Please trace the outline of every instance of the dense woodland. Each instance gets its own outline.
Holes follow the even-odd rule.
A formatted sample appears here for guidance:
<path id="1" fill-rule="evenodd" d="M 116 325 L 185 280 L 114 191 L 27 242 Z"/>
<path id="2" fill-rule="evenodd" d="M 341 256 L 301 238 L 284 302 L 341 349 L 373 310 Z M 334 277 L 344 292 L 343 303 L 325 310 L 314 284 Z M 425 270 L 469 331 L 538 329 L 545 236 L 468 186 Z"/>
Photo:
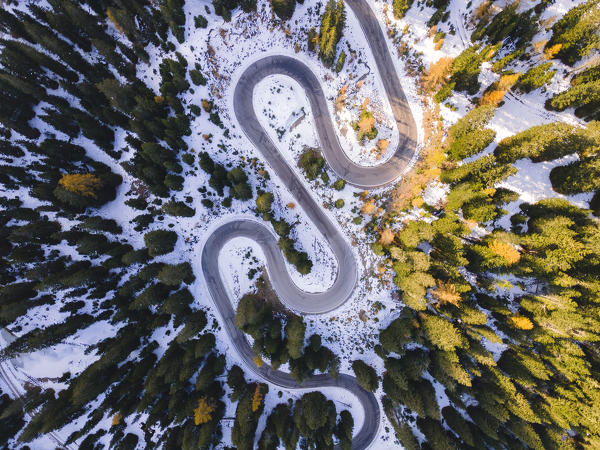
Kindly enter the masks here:
<path id="1" fill-rule="evenodd" d="M 600 135 L 598 92 L 599 67 L 585 63 L 571 78 L 571 88 L 549 98 L 545 108 L 558 111 L 574 106 L 576 115 L 589 123 L 583 127 L 556 122 L 529 128 L 494 145 L 495 132 L 487 127 L 508 91 L 517 95 L 543 88 L 555 75 L 552 59 L 573 67 L 600 50 L 600 6 L 593 0 L 572 9 L 550 27 L 551 37 L 540 50 L 531 41 L 540 28 L 539 16 L 550 3 L 544 1 L 524 11 L 517 2 L 499 12 L 491 13 L 492 2 L 484 2 L 475 12 L 474 44 L 454 59 L 443 58 L 422 73 L 423 88 L 438 102 L 448 102 L 454 91 L 468 94 L 475 107 L 450 128 L 442 144 L 441 180 L 451 188 L 443 204 L 429 208 L 430 220 L 409 220 L 395 233 L 396 209 L 370 221 L 374 251 L 385 258 L 400 300 L 406 307 L 381 333 L 376 351 L 384 359 L 386 369 L 382 380 L 384 409 L 403 446 L 409 449 L 498 448 L 572 449 L 600 447 L 600 422 L 597 413 L 600 402 L 598 341 L 600 289 L 599 165 Z M 549 172 L 553 190 L 562 194 L 595 193 L 587 210 L 576 206 L 565 199 L 545 199 L 534 204 L 520 203 L 518 212 L 509 216 L 509 227 L 501 226 L 508 204 L 518 200 L 519 194 L 498 185 L 518 171 L 513 164 L 524 157 L 536 162 L 553 161 L 574 153 L 578 158 Z M 478 78 L 483 62 L 489 62 L 501 79 L 489 86 L 482 86 Z M 440 408 L 435 389 L 442 390 L 450 403 Z M 529 70 L 521 73 L 510 67 L 528 62 Z M 395 12 L 404 13 L 403 3 L 394 1 Z M 442 14 L 434 20 L 445 21 Z"/>
<path id="2" fill-rule="evenodd" d="M 0 109 L 0 324 L 19 337 L 0 352 L 1 360 L 51 347 L 100 322 L 112 334 L 85 350 L 98 358 L 79 374 L 65 373 L 59 381 L 67 387 L 59 392 L 31 384 L 21 398 L 0 391 L 0 447 L 17 448 L 79 419 L 80 427 L 66 439 L 83 449 L 101 448 L 97 440 L 108 435 L 111 448 L 210 449 L 221 442 L 226 404 L 236 402 L 231 441 L 239 449 L 310 448 L 350 448 L 354 421 L 349 413 L 317 391 L 264 410 L 269 387 L 247 374 L 218 350 L 211 313 L 199 306 L 190 288 L 196 277 L 183 252 L 176 251 L 183 239 L 163 225 L 164 217 L 192 217 L 197 213 L 191 198 L 176 200 L 189 170 L 203 170 L 210 178 L 200 190 L 204 208 L 227 207 L 245 201 L 277 234 L 283 255 L 302 275 L 311 272 L 312 262 L 294 239 L 293 224 L 276 215 L 264 170 L 259 190 L 251 187 L 246 167 L 221 165 L 216 155 L 188 147 L 192 119 L 205 114 L 227 137 L 228 133 L 210 97 L 198 105 L 182 103 L 181 94 L 208 82 L 202 67 L 176 52 L 189 26 L 205 28 L 212 13 L 227 21 L 238 8 L 251 15 L 258 5 L 252 0 L 214 0 L 206 13 L 187 23 L 182 0 L 48 0 L 48 5 L 7 3 L 0 11 L 0 87 L 4 101 Z M 466 93 L 474 107 L 446 132 L 439 177 L 450 189 L 444 204 L 428 208 L 429 221 L 410 220 L 399 227 L 400 211 L 389 208 L 379 216 L 363 210 L 364 230 L 390 274 L 398 304 L 381 330 L 375 351 L 385 364 L 383 378 L 361 358 L 350 364 L 363 389 L 383 393 L 382 405 L 399 441 L 408 449 L 499 448 L 572 449 L 600 447 L 600 355 L 597 347 L 600 324 L 600 189 L 600 66 L 591 63 L 572 73 L 569 88 L 546 99 L 549 112 L 570 109 L 587 124 L 581 127 L 558 122 L 533 127 L 494 144 L 495 132 L 487 127 L 506 94 L 519 95 L 544 89 L 558 74 L 554 62 L 577 68 L 600 50 L 600 8 L 598 0 L 582 2 L 548 27 L 552 36 L 538 49 L 531 40 L 540 29 L 540 15 L 551 2 L 544 0 L 525 10 L 517 2 L 499 11 L 490 0 L 478 6 L 472 45 L 455 58 L 421 69 L 422 88 L 439 103 L 450 104 L 453 93 Z M 316 373 L 338 374 L 341 360 L 315 333 L 307 337 L 304 319 L 279 309 L 256 293 L 243 296 L 237 308 L 236 325 L 251 337 L 257 364 L 286 365 L 299 382 Z M 517 160 L 550 161 L 576 153 L 577 160 L 551 169 L 552 189 L 561 194 L 595 193 L 587 210 L 560 199 L 546 199 L 534 204 L 521 203 L 507 230 L 500 225 L 519 194 L 497 185 L 515 173 Z M 321 4 L 320 27 L 307 30 L 306 45 L 329 70 L 340 72 L 347 56 L 340 46 L 347 13 L 341 0 Z M 114 199 L 123 180 L 106 162 L 121 166 L 137 183 L 127 194 L 126 204 L 140 213 L 132 220 L 145 245 L 134 247 L 115 219 L 102 217 L 97 210 Z M 298 162 L 308 180 L 330 182 L 321 153 L 308 148 Z M 150 49 L 160 49 L 158 92 L 138 78 L 138 66 L 151 63 Z M 64 316 L 63 322 L 32 327 L 29 313 L 53 306 Z M 276 23 L 291 19 L 296 0 L 270 0 Z M 425 1 L 433 10 L 429 27 L 449 20 L 448 1 Z M 490 63 L 500 80 L 482 87 L 479 76 L 483 63 Z M 399 19 L 414 5 L 410 0 L 392 0 L 389 7 Z M 171 323 L 176 330 L 162 347 L 152 336 Z M 142 420 L 143 439 L 127 430 L 128 424 Z M 450 404 L 440 409 L 434 388 L 446 394 Z M 330 187 L 341 191 L 346 183 L 338 178 Z M 169 265 L 159 260 L 169 254 L 178 262 Z M 267 418 L 265 427 L 258 433 L 259 417 Z M 385 210 L 388 198 L 376 198 Z"/>
<path id="3" fill-rule="evenodd" d="M 0 182 L 8 195 L 2 197 L 0 215 L 2 224 L 0 324 L 20 336 L 2 351 L 2 359 L 52 346 L 99 322 L 118 331 L 85 351 L 98 354 L 98 359 L 77 376 L 66 373 L 60 381 L 69 387 L 59 392 L 31 387 L 25 396 L 15 401 L 2 392 L 2 447 L 13 438 L 23 444 L 81 418 L 81 427 L 67 439 L 81 448 L 97 448 L 99 437 L 109 434 L 111 447 L 208 448 L 222 441 L 221 422 L 225 409 L 225 377 L 234 392 L 230 400 L 239 402 L 233 440 L 239 448 L 251 448 L 268 386 L 245 381 L 243 373 L 226 377 L 226 359 L 215 347 L 215 336 L 209 331 L 206 312 L 198 307 L 188 287 L 196 279 L 188 260 L 166 265 L 155 258 L 172 253 L 179 239 L 175 231 L 147 227 L 166 216 L 194 217 L 194 204 L 175 200 L 171 193 L 182 190 L 184 172 L 194 165 L 210 174 L 208 186 L 201 188 L 205 208 L 255 198 L 243 168 L 216 164 L 208 153 L 195 154 L 182 137 L 189 136 L 192 117 L 208 113 L 210 121 L 224 128 L 210 98 L 200 106 L 182 104 L 179 94 L 207 82 L 200 66 L 188 67 L 188 62 L 174 49 L 186 36 L 182 1 L 147 2 L 143 0 L 87 1 L 51 0 L 48 7 L 35 5 L 0 10 L 1 48 L 0 83 L 3 95 Z M 265 448 L 273 448 L 279 438 L 300 442 L 334 442 L 350 442 L 353 418 L 345 411 L 337 421 L 335 406 L 321 395 L 306 396 L 295 405 L 281 404 L 260 439 Z M 140 213 L 134 220 L 136 230 L 143 235 L 145 247 L 135 248 L 127 242 L 117 221 L 100 217 L 93 211 L 113 199 L 122 179 L 101 161 L 103 153 L 117 164 L 123 154 L 134 154 L 122 167 L 142 184 L 129 192 L 126 204 Z M 309 273 L 312 264 L 305 252 L 298 251 L 290 234 L 293 225 L 275 216 L 265 195 L 256 195 L 257 212 L 279 232 L 283 252 L 301 273 Z M 303 342 L 283 343 L 296 356 L 308 355 L 297 362 L 297 377 L 307 377 L 317 368 L 337 367 L 322 358 L 331 356 L 314 336 L 305 352 Z M 63 322 L 19 333 L 29 310 L 57 303 L 66 317 Z M 166 55 L 159 64 L 160 88 L 156 93 L 137 77 L 136 65 L 149 63 L 148 46 L 160 48 Z M 179 330 L 164 350 L 152 337 L 154 331 L 170 323 Z M 145 440 L 125 431 L 128 420 L 137 420 L 144 413 Z M 299 411 L 319 411 L 334 408 L 325 422 L 307 420 Z M 274 2 L 275 12 L 283 18 L 291 16 L 295 2 Z M 37 207 L 25 207 L 17 192 L 22 189 L 28 193 Z M 215 12 L 224 15 L 239 5 L 214 3 Z M 281 431 L 284 409 L 290 418 L 285 426 L 296 431 L 295 438 Z M 125 132 L 125 148 L 115 148 L 115 134 Z M 198 16 L 194 25 L 206 27 L 206 17 Z M 97 426 L 108 417 L 112 424 L 109 429 Z M 256 5 L 242 1 L 243 10 L 251 11 Z M 304 339 L 301 323 L 296 339 Z M 84 139 L 86 148 L 72 142 Z"/>

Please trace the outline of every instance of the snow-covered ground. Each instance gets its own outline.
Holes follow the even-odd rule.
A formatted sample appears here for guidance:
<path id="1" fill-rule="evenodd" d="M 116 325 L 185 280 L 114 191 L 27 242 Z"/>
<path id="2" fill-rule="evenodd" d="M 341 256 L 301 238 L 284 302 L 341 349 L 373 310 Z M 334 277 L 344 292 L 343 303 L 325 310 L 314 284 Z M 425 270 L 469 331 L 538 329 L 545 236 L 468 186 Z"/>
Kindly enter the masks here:
<path id="1" fill-rule="evenodd" d="M 233 114 L 232 97 L 237 78 L 251 62 L 272 53 L 296 57 L 308 65 L 321 80 L 343 149 L 353 161 L 367 166 L 381 163 L 396 149 L 398 133 L 371 54 L 353 13 L 347 8 L 347 23 L 340 46 L 348 55 L 345 66 L 339 74 L 325 68 L 316 55 L 306 50 L 306 30 L 318 26 L 317 2 L 309 0 L 297 5 L 293 18 L 283 26 L 274 24 L 268 0 L 259 0 L 257 15 L 235 12 L 230 23 L 211 14 L 209 29 L 195 29 L 193 17 L 213 9 L 209 0 L 186 2 L 186 42 L 176 49 L 187 59 L 190 69 L 198 62 L 209 81 L 207 86 L 196 86 L 183 96 L 184 103 L 200 105 L 203 99 L 213 98 L 229 137 L 224 137 L 221 129 L 207 119 L 206 111 L 192 122 L 192 135 L 185 140 L 195 152 L 208 151 L 218 163 L 244 166 L 255 189 L 262 183 L 257 165 L 252 166 L 248 161 L 261 155 L 243 135 Z M 401 306 L 391 297 L 388 280 L 379 276 L 379 261 L 370 250 L 361 226 L 353 222 L 362 204 L 359 191 L 349 186 L 337 192 L 320 180 L 308 182 L 296 164 L 304 147 L 319 147 L 310 106 L 299 84 L 288 78 L 274 75 L 259 83 L 253 99 L 259 119 L 288 162 L 352 244 L 361 275 L 359 285 L 346 305 L 329 314 L 306 317 L 307 334 L 320 333 L 324 343 L 342 358 L 341 372 L 352 373 L 351 362 L 359 357 L 383 374 L 383 362 L 373 352 L 379 330 L 396 317 L 391 312 Z M 434 9 L 415 2 L 403 20 L 394 19 L 389 2 L 377 0 L 370 2 L 385 31 L 396 37 L 387 39 L 391 55 L 397 55 L 400 41 L 410 47 L 410 58 L 393 58 L 416 121 L 422 143 L 422 98 L 412 71 L 406 66 L 417 60 L 427 66 L 444 56 L 455 57 L 470 44 L 470 15 L 481 1 L 475 0 L 468 9 L 466 0 L 451 0 L 449 21 L 437 29 L 446 33 L 442 47 L 437 50 L 426 23 Z M 214 311 L 200 268 L 200 253 L 205 240 L 220 222 L 240 217 L 256 218 L 251 203 L 234 200 L 230 209 L 217 206 L 211 210 L 202 206 L 200 188 L 206 186 L 209 178 L 202 170 L 186 166 L 184 190 L 176 195 L 178 201 L 190 196 L 197 215 L 191 218 L 164 216 L 149 227 L 175 229 L 180 237 L 174 252 L 157 260 L 173 263 L 190 260 L 198 279 L 191 288 L 198 306 Z M 293 279 L 303 290 L 316 291 L 327 289 L 336 277 L 337 264 L 329 247 L 273 171 L 266 187 L 275 193 L 274 209 L 277 216 L 295 224 L 294 237 L 313 262 L 313 272 L 303 277 L 291 265 L 287 267 Z M 75 375 L 96 359 L 94 353 L 84 355 L 85 347 L 117 332 L 102 321 L 70 338 L 69 342 L 21 357 L 14 364 L 22 383 L 30 376 L 40 379 L 45 387 L 64 388 L 55 380 L 68 370 Z M 564 66 L 553 60 L 558 72 L 548 87 L 523 96 L 507 95 L 489 126 L 497 132 L 496 141 L 535 125 L 558 120 L 580 124 L 570 111 L 552 114 L 543 108 L 546 97 L 565 89 Z M 257 275 L 249 279 L 249 270 L 262 268 L 266 262 L 258 244 L 246 239 L 235 239 L 225 247 L 218 262 L 235 306 L 242 295 L 253 289 Z M 116 198 L 98 211 L 103 217 L 118 220 L 128 241 L 137 248 L 143 246 L 143 234 L 134 231 L 131 221 L 139 212 L 123 205 L 134 181 L 116 162 L 81 137 L 73 142 L 87 148 L 91 156 L 107 164 L 124 178 Z M 557 162 L 535 163 L 523 159 L 514 164 L 520 171 L 501 184 L 520 193 L 520 201 L 508 206 L 513 213 L 521 201 L 532 202 L 555 194 L 551 189 L 548 175 L 552 167 L 572 161 L 570 155 Z M 360 146 L 350 123 L 358 119 L 359 107 L 367 98 L 376 118 L 377 138 Z M 28 322 L 21 323 L 23 333 L 39 323 L 59 323 L 67 313 L 59 313 L 60 304 L 34 308 Z M 356 431 L 364 419 L 358 402 L 346 391 L 330 388 L 324 393 L 336 401 L 337 410 L 349 408 L 354 416 Z M 151 49 L 151 64 L 138 66 L 139 77 L 158 92 L 160 78 L 157 67 L 163 56 L 158 49 Z M 466 95 L 454 94 L 449 100 L 456 110 L 441 106 L 444 123 L 452 124 L 472 106 Z M 397 448 L 385 416 L 374 449 Z M 216 330 L 218 349 L 228 356 L 228 365 L 239 363 L 224 330 Z M 562 14 L 581 1 L 559 0 L 545 9 L 542 19 Z M 424 194 L 425 202 L 434 205 L 443 198 L 448 188 L 436 182 Z M 271 386 L 266 410 L 291 396 L 299 398 L 301 391 L 277 395 L 278 388 Z M 154 336 L 163 351 L 175 332 L 171 326 L 157 330 Z M 485 63 L 480 76 L 483 89 L 498 78 Z M 372 149 L 380 138 L 389 141 L 388 150 L 379 156 Z M 336 112 L 335 101 L 344 86 L 348 95 L 343 108 Z M 569 196 L 574 203 L 584 206 L 590 195 Z M 26 206 L 36 207 L 35 200 L 20 192 Z M 224 421 L 224 446 L 230 443 L 229 429 Z M 534 42 L 550 37 L 544 30 L 534 38 Z M 337 199 L 345 200 L 343 208 L 332 206 Z M 123 132 L 118 134 L 117 141 L 125 148 Z M 226 416 L 232 416 L 235 406 L 229 405 Z M 39 440 L 33 448 L 49 448 Z M 264 415 L 259 424 L 258 436 L 266 420 Z M 328 169 L 331 182 L 338 178 Z M 127 431 L 139 432 L 136 425 Z M 41 122 L 35 124 L 43 130 L 45 125 Z M 133 155 L 125 152 L 123 161 Z M 82 259 L 75 251 L 72 258 Z M 68 222 L 58 219 L 68 228 Z"/>
<path id="2" fill-rule="evenodd" d="M 259 186 L 258 170 L 248 170 L 248 160 L 261 156 L 240 132 L 231 108 L 231 98 L 236 78 L 251 61 L 270 54 L 286 54 L 300 59 L 310 66 L 322 81 L 333 119 L 338 126 L 340 142 L 351 159 L 363 165 L 373 165 L 385 161 L 398 144 L 398 134 L 372 58 L 355 18 L 348 12 L 348 24 L 340 45 L 348 54 L 345 68 L 338 75 L 326 69 L 314 54 L 306 54 L 306 29 L 319 23 L 314 2 L 299 5 L 287 31 L 274 26 L 268 1 L 259 1 L 259 14 L 249 15 L 237 12 L 228 24 L 213 16 L 208 29 L 194 29 L 193 16 L 206 13 L 207 1 L 186 3 L 187 28 L 186 43 L 176 49 L 188 60 L 190 70 L 198 61 L 210 81 L 206 87 L 196 86 L 182 97 L 185 104 L 200 104 L 201 100 L 213 97 L 224 124 L 230 131 L 230 138 L 223 137 L 221 129 L 209 122 L 204 111 L 192 124 L 192 136 L 185 139 L 193 151 L 208 151 L 214 159 L 228 167 L 235 165 L 245 166 L 253 186 Z M 352 373 L 349 365 L 357 356 L 381 366 L 371 350 L 375 343 L 380 322 L 395 305 L 388 292 L 376 278 L 376 260 L 368 250 L 359 225 L 352 223 L 362 202 L 357 197 L 358 191 L 348 186 L 338 193 L 320 181 L 309 183 L 297 167 L 297 159 L 304 146 L 318 146 L 308 102 L 299 86 L 286 77 L 273 77 L 262 82 L 254 94 L 260 118 L 290 164 L 320 202 L 327 204 L 328 214 L 340 223 L 349 241 L 353 243 L 362 273 L 361 284 L 350 301 L 334 314 L 307 318 L 309 334 L 317 332 L 323 336 L 323 342 L 342 358 L 342 372 Z M 217 224 L 235 217 L 255 217 L 251 203 L 234 200 L 231 208 L 216 207 L 211 211 L 201 205 L 202 196 L 197 189 L 207 185 L 208 175 L 198 169 L 186 167 L 184 189 L 176 195 L 178 201 L 190 196 L 197 215 L 191 218 L 163 216 L 149 227 L 176 230 L 180 236 L 174 252 L 156 259 L 171 263 L 190 260 L 196 274 L 200 274 L 200 256 L 203 242 Z M 294 234 L 301 248 L 308 253 L 314 265 L 310 275 L 302 276 L 291 265 L 287 267 L 294 280 L 303 290 L 314 291 L 326 289 L 336 277 L 337 265 L 331 251 L 290 194 L 284 189 L 276 174 L 271 172 L 268 186 L 275 194 L 274 210 L 277 215 L 295 224 Z M 95 353 L 84 355 L 88 346 L 116 333 L 116 329 L 108 329 L 100 323 L 82 331 L 65 343 L 20 358 L 17 365 L 24 381 L 28 375 L 40 378 L 45 387 L 64 388 L 66 384 L 55 381 L 65 372 L 78 373 L 96 359 Z M 231 293 L 234 306 L 242 295 L 252 289 L 256 276 L 251 281 L 247 276 L 250 268 L 259 269 L 265 264 L 261 250 L 254 242 L 238 238 L 227 245 L 220 258 L 219 264 Z M 124 178 L 115 200 L 101 207 L 99 215 L 117 220 L 129 242 L 138 248 L 143 246 L 143 233 L 134 232 L 131 220 L 140 212 L 124 205 L 135 182 L 121 167 L 82 137 L 74 142 L 90 150 L 90 156 L 107 164 Z M 350 124 L 358 119 L 359 107 L 367 97 L 376 119 L 377 138 L 389 141 L 387 151 L 377 158 L 372 150 L 377 140 L 359 145 Z M 362 423 L 362 411 L 357 401 L 347 391 L 332 389 L 326 393 L 336 401 L 338 409 L 350 408 L 354 417 L 356 431 Z M 138 66 L 139 77 L 158 92 L 160 77 L 156 68 L 162 57 L 158 49 L 150 49 L 151 64 Z M 28 324 L 22 324 L 23 333 L 38 323 L 59 323 L 67 314 L 58 312 L 60 302 L 54 307 L 41 306 L 37 319 L 35 310 Z M 212 304 L 200 275 L 191 288 L 198 306 L 211 310 Z M 220 329 L 217 333 L 219 350 L 228 355 L 228 364 L 240 363 L 235 354 L 226 350 L 230 347 L 228 335 Z M 156 330 L 152 337 L 160 343 L 160 354 L 177 331 L 170 326 Z M 347 106 L 336 114 L 334 103 L 342 86 L 348 86 Z M 413 106 L 419 115 L 419 105 L 413 80 L 407 78 Z M 339 210 L 332 206 L 337 199 L 344 199 L 345 206 Z M 79 421 L 61 432 L 66 435 L 81 425 Z M 116 137 L 120 147 L 127 147 L 121 132 Z M 266 397 L 268 404 L 280 401 L 272 394 Z M 132 158 L 132 152 L 125 152 L 122 161 Z M 331 182 L 336 180 L 335 174 L 329 171 Z M 71 252 L 74 259 L 82 259 L 76 252 Z M 66 230 L 71 226 L 62 219 Z M 300 391 L 289 394 L 299 397 Z M 302 51 L 294 52 L 297 44 Z"/>

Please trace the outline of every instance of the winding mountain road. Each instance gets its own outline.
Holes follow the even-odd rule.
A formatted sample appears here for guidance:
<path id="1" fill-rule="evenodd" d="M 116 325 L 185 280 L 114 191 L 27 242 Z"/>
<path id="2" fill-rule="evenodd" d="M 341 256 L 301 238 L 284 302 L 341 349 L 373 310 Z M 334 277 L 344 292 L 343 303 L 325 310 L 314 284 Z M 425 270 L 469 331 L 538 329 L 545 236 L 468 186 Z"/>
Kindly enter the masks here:
<path id="1" fill-rule="evenodd" d="M 358 166 L 348 158 L 340 145 L 331 117 L 331 113 L 319 81 L 307 65 L 289 56 L 268 56 L 253 63 L 241 75 L 234 92 L 234 112 L 243 131 L 269 164 L 311 220 L 316 225 L 331 248 L 338 262 L 338 273 L 332 286 L 326 291 L 319 293 L 308 293 L 297 287 L 291 279 L 274 233 L 267 227 L 253 220 L 237 220 L 225 223 L 212 232 L 202 250 L 201 265 L 207 286 L 233 344 L 248 368 L 261 378 L 275 385 L 288 389 L 334 386 L 346 389 L 354 394 L 363 405 L 365 418 L 361 428 L 353 438 L 352 449 L 366 449 L 377 436 L 380 420 L 380 408 L 375 396 L 361 388 L 354 377 L 342 374 L 335 379 L 327 375 L 316 375 L 300 384 L 287 373 L 274 370 L 267 364 L 257 367 L 253 361 L 254 354 L 244 334 L 234 325 L 235 312 L 218 268 L 219 252 L 228 241 L 237 237 L 251 238 L 260 245 L 266 257 L 269 277 L 281 301 L 293 310 L 306 314 L 326 313 L 342 305 L 351 296 L 358 279 L 357 265 L 349 244 L 288 164 L 259 122 L 253 104 L 253 92 L 257 84 L 267 76 L 277 74 L 289 76 L 301 85 L 308 97 L 323 154 L 333 171 L 352 185 L 366 189 L 388 185 L 398 179 L 408 167 L 416 149 L 417 131 L 414 119 L 398 78 L 384 35 L 374 13 L 365 0 L 345 0 L 357 17 L 372 52 L 400 134 L 399 144 L 393 155 L 384 163 L 373 167 Z"/>

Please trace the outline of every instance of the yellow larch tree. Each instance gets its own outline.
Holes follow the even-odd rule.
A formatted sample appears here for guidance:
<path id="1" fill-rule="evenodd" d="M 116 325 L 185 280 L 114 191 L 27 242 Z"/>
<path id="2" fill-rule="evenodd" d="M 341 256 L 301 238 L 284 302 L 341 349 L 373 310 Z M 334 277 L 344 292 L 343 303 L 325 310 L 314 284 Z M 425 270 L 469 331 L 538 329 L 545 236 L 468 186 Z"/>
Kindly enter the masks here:
<path id="1" fill-rule="evenodd" d="M 493 13 L 491 1 L 490 0 L 486 0 L 479 5 L 474 11 L 470 19 L 470 24 L 476 27 L 481 23 L 487 24 L 490 18 Z"/>
<path id="2" fill-rule="evenodd" d="M 214 406 L 213 406 L 207 401 L 205 397 L 201 397 L 198 402 L 198 407 L 194 411 L 194 421 L 196 425 L 198 425 L 209 422 L 212 418 L 211 414 L 214 410 Z"/>
<path id="3" fill-rule="evenodd" d="M 257 367 L 261 367 L 264 363 L 264 362 L 261 357 L 257 355 L 253 357 L 253 360 Z"/>
<path id="4" fill-rule="evenodd" d="M 514 74 L 510 74 L 502 75 L 500 78 L 497 83 L 497 89 L 505 91 L 509 90 L 518 80 L 521 74 L 522 73 L 512 73 Z"/>
<path id="5" fill-rule="evenodd" d="M 430 65 L 426 75 L 422 77 L 423 86 L 427 92 L 432 92 L 437 91 L 448 78 L 449 77 L 453 59 L 448 56 L 444 56 Z"/>
<path id="6" fill-rule="evenodd" d="M 347 92 L 348 86 L 344 84 L 338 93 L 338 95 L 335 103 L 335 107 L 336 111 L 340 111 L 345 107 L 347 98 L 348 97 Z"/>
<path id="7" fill-rule="evenodd" d="M 480 101 L 480 105 L 485 105 L 489 104 L 498 105 L 503 99 L 507 91 L 497 90 L 492 90 L 484 93 Z"/>
<path id="8" fill-rule="evenodd" d="M 359 135 L 367 135 L 372 132 L 375 124 L 375 119 L 372 113 L 371 113 L 366 110 L 362 110 L 359 122 L 358 123 L 358 131 Z"/>
<path id="9" fill-rule="evenodd" d="M 460 295 L 456 290 L 456 287 L 450 283 L 438 282 L 436 288 L 432 291 L 432 295 L 437 301 L 440 306 L 448 303 L 453 305 L 457 307 L 460 305 L 462 299 Z"/>
<path id="10" fill-rule="evenodd" d="M 383 154 L 385 154 L 386 151 L 389 146 L 389 141 L 386 139 L 379 139 L 374 150 L 376 153 L 376 159 L 379 160 Z"/>
<path id="11" fill-rule="evenodd" d="M 373 199 L 367 199 L 369 200 L 365 200 L 361 208 L 361 212 L 364 214 L 372 215 L 374 214 L 376 209 L 375 207 L 375 203 Z"/>
<path id="12" fill-rule="evenodd" d="M 381 233 L 379 241 L 382 245 L 386 245 L 386 246 L 392 243 L 395 237 L 394 233 L 391 229 L 387 228 Z"/>
<path id="13" fill-rule="evenodd" d="M 547 60 L 553 59 L 556 55 L 561 50 L 562 46 L 563 45 L 559 43 L 545 49 L 543 53 L 544 58 Z"/>
<path id="14" fill-rule="evenodd" d="M 543 53 L 543 50 L 548 41 L 549 40 L 545 39 L 543 40 L 537 41 L 532 44 L 532 49 L 535 54 L 539 54 L 538 55 Z"/>
<path id="15" fill-rule="evenodd" d="M 518 315 L 511 316 L 509 320 L 512 325 L 516 328 L 522 330 L 530 330 L 533 328 L 533 324 L 530 319 L 524 316 L 517 314 Z"/>
<path id="16" fill-rule="evenodd" d="M 503 99 L 506 93 L 518 80 L 520 76 L 520 73 L 516 73 L 514 74 L 502 75 L 498 81 L 492 84 L 488 90 L 484 93 L 480 101 L 481 105 L 491 104 L 498 105 Z"/>
<path id="17" fill-rule="evenodd" d="M 97 198 L 97 193 L 102 186 L 101 180 L 93 174 L 89 173 L 77 173 L 73 174 L 63 174 L 59 182 L 59 183 L 65 190 L 87 197 Z"/>
<path id="18" fill-rule="evenodd" d="M 520 253 L 515 247 L 510 244 L 501 241 L 497 239 L 489 243 L 488 247 L 492 253 L 505 259 L 508 265 L 512 265 L 519 261 L 520 257 Z"/>
<path id="19" fill-rule="evenodd" d="M 255 412 L 259 409 L 262 403 L 264 395 L 261 391 L 261 385 L 257 383 L 252 402 L 252 411 Z"/>

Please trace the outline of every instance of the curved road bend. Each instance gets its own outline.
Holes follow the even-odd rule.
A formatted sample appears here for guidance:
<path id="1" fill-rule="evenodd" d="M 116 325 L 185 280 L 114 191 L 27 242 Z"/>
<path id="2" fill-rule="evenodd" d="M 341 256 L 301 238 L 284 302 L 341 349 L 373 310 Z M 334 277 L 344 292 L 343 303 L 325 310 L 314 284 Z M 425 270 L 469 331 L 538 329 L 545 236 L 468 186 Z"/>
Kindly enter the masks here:
<path id="1" fill-rule="evenodd" d="M 290 389 L 336 386 L 349 390 L 360 400 L 365 412 L 363 425 L 353 440 L 352 449 L 366 449 L 376 437 L 380 421 L 380 410 L 376 397 L 362 389 L 354 377 L 341 374 L 336 380 L 326 375 L 317 375 L 299 384 L 287 373 L 274 370 L 266 364 L 258 368 L 253 361 L 254 354 L 244 334 L 234 324 L 235 313 L 218 268 L 218 257 L 223 246 L 234 237 L 247 237 L 257 242 L 265 254 L 270 278 L 279 297 L 288 307 L 306 314 L 316 314 L 328 312 L 340 306 L 349 298 L 358 280 L 357 265 L 349 245 L 338 229 L 329 219 L 282 156 L 259 122 L 253 106 L 254 87 L 267 76 L 277 74 L 289 76 L 300 84 L 308 96 L 323 153 L 333 171 L 352 185 L 362 188 L 373 188 L 393 183 L 407 168 L 417 146 L 417 131 L 413 116 L 399 81 L 382 31 L 372 10 L 364 0 L 345 0 L 358 19 L 373 54 L 400 133 L 399 145 L 389 160 L 375 167 L 363 167 L 352 162 L 341 148 L 319 80 L 305 64 L 293 58 L 285 56 L 268 56 L 254 63 L 244 71 L 234 90 L 234 112 L 243 131 L 267 161 L 309 217 L 319 229 L 330 246 L 338 262 L 338 273 L 331 288 L 321 293 L 307 293 L 298 288 L 290 277 L 274 234 L 266 226 L 251 220 L 236 220 L 220 226 L 209 237 L 202 250 L 201 266 L 208 288 L 234 346 L 248 367 L 259 377 L 275 385 Z"/>
<path id="2" fill-rule="evenodd" d="M 248 220 L 238 220 L 226 223 L 213 232 L 204 246 L 201 257 L 201 265 L 208 289 L 222 318 L 222 323 L 231 340 L 233 345 L 249 369 L 259 378 L 286 389 L 315 388 L 330 386 L 343 388 L 351 392 L 358 398 L 365 412 L 363 425 L 353 440 L 352 449 L 366 449 L 377 434 L 380 421 L 380 411 L 376 397 L 362 388 L 352 376 L 341 374 L 335 379 L 327 375 L 317 375 L 299 383 L 287 373 L 273 369 L 267 363 L 258 368 L 253 360 L 254 354 L 244 333 L 235 326 L 235 314 L 225 286 L 218 268 L 218 256 L 223 244 L 236 237 L 248 237 L 256 241 L 262 248 L 267 259 L 267 265 L 271 279 L 278 294 L 281 295 L 280 287 L 293 291 L 298 289 L 289 277 L 283 258 L 275 237 L 269 229 L 257 222 Z M 337 288 L 339 279 L 344 278 L 339 276 L 330 291 L 320 294 L 305 294 L 316 296 L 328 304 L 332 304 L 330 298 L 336 303 L 342 303 L 348 297 L 338 297 L 338 292 L 329 292 Z M 356 270 L 353 257 L 350 261 L 353 269 L 350 279 L 355 280 Z M 340 288 L 343 293 L 348 287 L 353 288 L 353 284 L 345 282 Z M 319 304 L 311 305 L 315 309 Z"/>

